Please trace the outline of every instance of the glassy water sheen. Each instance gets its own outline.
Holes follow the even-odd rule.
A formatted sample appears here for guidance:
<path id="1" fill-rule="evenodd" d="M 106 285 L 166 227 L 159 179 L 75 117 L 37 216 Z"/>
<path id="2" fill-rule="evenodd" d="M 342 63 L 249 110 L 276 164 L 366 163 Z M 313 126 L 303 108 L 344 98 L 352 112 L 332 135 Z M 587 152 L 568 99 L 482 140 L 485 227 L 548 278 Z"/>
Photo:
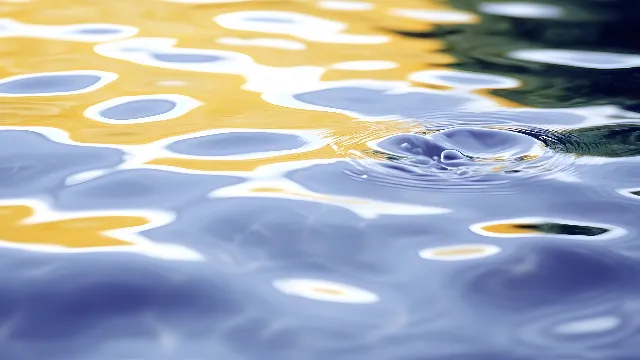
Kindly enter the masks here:
<path id="1" fill-rule="evenodd" d="M 640 360 L 640 41 L 640 2 L 633 0 L 386 0 L 55 0 L 0 0 L 0 360 Z"/>

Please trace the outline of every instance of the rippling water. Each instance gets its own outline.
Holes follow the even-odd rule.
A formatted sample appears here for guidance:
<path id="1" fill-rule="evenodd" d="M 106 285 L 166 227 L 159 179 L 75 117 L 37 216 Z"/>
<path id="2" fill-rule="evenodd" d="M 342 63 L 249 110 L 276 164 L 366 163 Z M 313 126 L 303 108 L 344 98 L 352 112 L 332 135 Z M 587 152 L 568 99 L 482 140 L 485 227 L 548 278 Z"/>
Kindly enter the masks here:
<path id="1" fill-rule="evenodd" d="M 276 360 L 365 359 L 388 360 L 640 360 L 640 245 L 638 239 L 640 204 L 640 41 L 640 2 L 633 0 L 504 1 L 500 0 L 171 0 L 91 1 L 0 0 L 0 360 Z"/>

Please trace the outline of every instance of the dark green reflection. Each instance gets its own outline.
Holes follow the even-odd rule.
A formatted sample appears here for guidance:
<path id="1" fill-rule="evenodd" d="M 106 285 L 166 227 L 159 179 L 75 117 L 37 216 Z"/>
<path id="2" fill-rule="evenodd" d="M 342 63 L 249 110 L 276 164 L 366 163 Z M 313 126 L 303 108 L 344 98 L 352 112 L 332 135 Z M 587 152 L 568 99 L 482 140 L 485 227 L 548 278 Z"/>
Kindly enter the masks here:
<path id="1" fill-rule="evenodd" d="M 607 125 L 558 131 L 535 128 L 510 128 L 509 130 L 525 134 L 533 137 L 544 143 L 548 147 L 557 152 L 570 153 L 581 156 L 590 156 L 614 158 L 623 157 L 640 156 L 640 125 L 636 124 L 614 124 Z"/>
<path id="2" fill-rule="evenodd" d="M 568 235 L 575 236 L 596 236 L 604 234 L 611 230 L 597 227 L 578 225 L 574 225 L 558 223 L 541 223 L 539 224 L 517 224 L 513 226 L 522 229 L 527 229 L 538 232 L 550 234 Z"/>
<path id="3" fill-rule="evenodd" d="M 491 91 L 496 95 L 532 107 L 554 108 L 616 104 L 633 111 L 640 111 L 640 98 L 634 95 L 640 85 L 640 71 L 636 68 L 621 68 L 605 70 L 518 60 L 506 56 L 511 51 L 525 49 L 548 49 L 581 50 L 629 54 L 637 54 L 640 49 L 636 34 L 640 34 L 640 0 L 622 0 L 600 1 L 595 0 L 517 1 L 560 8 L 563 12 L 557 17 L 524 17 L 490 14 L 481 11 L 481 3 L 504 3 L 509 1 L 492 0 L 451 0 L 450 4 L 457 8 L 475 13 L 483 18 L 480 24 L 443 25 L 432 31 L 418 32 L 396 32 L 409 37 L 437 37 L 447 44 L 447 51 L 460 60 L 451 67 L 461 70 L 495 74 L 520 79 L 525 85 L 518 89 L 503 89 Z"/>

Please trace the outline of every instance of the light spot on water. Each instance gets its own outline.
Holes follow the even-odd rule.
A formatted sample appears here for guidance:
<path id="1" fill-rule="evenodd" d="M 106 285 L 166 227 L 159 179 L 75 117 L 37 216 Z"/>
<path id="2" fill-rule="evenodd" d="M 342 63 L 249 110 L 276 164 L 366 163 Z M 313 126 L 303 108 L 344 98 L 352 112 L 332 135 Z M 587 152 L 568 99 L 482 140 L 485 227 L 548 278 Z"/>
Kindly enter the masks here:
<path id="1" fill-rule="evenodd" d="M 303 50 L 307 48 L 305 44 L 297 41 L 285 39 L 269 38 L 263 38 L 245 39 L 233 37 L 225 37 L 217 39 L 217 42 L 221 44 L 228 45 L 242 46 L 259 47 L 264 47 L 281 49 L 290 50 Z"/>
<path id="2" fill-rule="evenodd" d="M 414 72 L 409 75 L 410 80 L 423 83 L 450 87 L 458 89 L 472 90 L 481 89 L 498 89 L 515 88 L 521 85 L 520 81 L 516 79 L 503 76 L 488 74 L 454 70 L 423 70 L 425 71 Z"/>
<path id="3" fill-rule="evenodd" d="M 251 1 L 252 0 L 160 0 L 162 1 L 175 3 L 194 4 L 216 4 L 235 3 L 240 2 Z"/>
<path id="4" fill-rule="evenodd" d="M 102 169 L 97 170 L 92 170 L 84 172 L 77 173 L 70 176 L 65 180 L 65 185 L 68 186 L 75 185 L 92 180 L 110 173 L 114 170 L 108 169 L 109 170 Z"/>
<path id="5" fill-rule="evenodd" d="M 598 317 L 590 318 L 568 322 L 559 325 L 554 328 L 554 332 L 563 335 L 572 335 L 585 334 L 600 333 L 610 331 L 618 327 L 622 322 L 621 318 L 614 316 L 602 316 Z"/>
<path id="6" fill-rule="evenodd" d="M 75 71 L 68 71 L 37 73 L 12 76 L 0 80 L 0 97 L 44 96 L 65 95 L 70 95 L 90 92 L 96 90 L 117 79 L 118 75 L 114 73 L 92 70 L 77 70 Z"/>
<path id="7" fill-rule="evenodd" d="M 291 279 L 281 279 L 273 282 L 273 286 L 278 290 L 285 294 L 292 296 L 302 297 L 313 300 L 351 304 L 368 304 L 377 302 L 381 299 L 377 295 L 369 291 L 345 284 L 323 280 L 296 278 Z"/>
<path id="8" fill-rule="evenodd" d="M 364 60 L 360 61 L 355 61 L 336 63 L 330 67 L 334 69 L 345 70 L 370 71 L 375 70 L 379 70 L 392 69 L 398 67 L 397 63 L 391 61 L 375 60 Z"/>
<path id="9" fill-rule="evenodd" d="M 459 23 L 472 23 L 476 21 L 477 17 L 475 14 L 461 11 L 451 10 L 434 10 L 412 9 L 391 9 L 389 14 L 416 20 L 420 20 L 436 24 Z"/>
<path id="10" fill-rule="evenodd" d="M 486 257 L 494 255 L 500 252 L 501 250 L 498 246 L 483 244 L 459 244 L 461 245 L 444 246 L 424 249 L 419 252 L 420 257 L 428 260 L 455 261 L 468 260 Z"/>
<path id="11" fill-rule="evenodd" d="M 174 94 L 160 94 L 156 95 L 125 96 L 109 100 L 92 106 L 87 109 L 84 114 L 88 118 L 98 121 L 113 124 L 129 124 L 168 120 L 176 118 L 184 115 L 195 108 L 203 104 L 199 101 L 187 96 Z"/>
<path id="12" fill-rule="evenodd" d="M 318 6 L 323 9 L 345 11 L 363 11 L 375 9 L 375 5 L 369 2 L 348 0 L 344 1 L 340 0 L 324 0 L 318 2 Z"/>
<path id="13" fill-rule="evenodd" d="M 269 17 L 249 17 L 251 18 L 246 18 L 244 19 L 252 22 L 263 23 L 268 23 L 287 24 L 294 24 L 295 22 L 294 20 L 285 18 Z"/>
<path id="14" fill-rule="evenodd" d="M 480 3 L 478 7 L 479 11 L 487 14 L 521 18 L 528 18 L 549 19 L 558 18 L 564 15 L 564 11 L 561 7 L 551 4 L 531 2 L 487 2 L 483 3 Z"/>
<path id="15" fill-rule="evenodd" d="M 593 51 L 575 50 L 553 49 L 523 49 L 509 52 L 507 56 L 515 59 L 548 64 L 560 65 L 604 70 L 640 67 L 640 55 Z"/>
<path id="16" fill-rule="evenodd" d="M 177 86 L 175 87 L 181 86 L 185 86 L 189 84 L 185 81 L 175 80 L 167 80 L 165 81 L 160 81 L 155 83 L 156 85 L 161 86 L 171 86 L 169 87 Z"/>

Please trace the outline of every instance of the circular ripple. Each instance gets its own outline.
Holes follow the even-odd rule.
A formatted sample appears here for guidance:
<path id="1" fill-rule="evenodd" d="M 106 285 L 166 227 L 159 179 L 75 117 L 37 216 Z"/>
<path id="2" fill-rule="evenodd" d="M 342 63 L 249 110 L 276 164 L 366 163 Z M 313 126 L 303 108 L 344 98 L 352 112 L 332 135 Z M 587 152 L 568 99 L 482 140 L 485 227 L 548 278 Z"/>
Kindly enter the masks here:
<path id="1" fill-rule="evenodd" d="M 616 124 L 610 124 L 572 129 L 564 134 L 570 134 L 570 141 L 562 143 L 550 141 L 550 146 L 557 147 L 561 150 L 579 155 L 606 158 L 612 158 L 633 157 L 640 156 L 640 125 L 636 124 L 626 124 L 618 123 Z M 552 135 L 550 140 L 554 140 Z M 555 140 L 561 140 L 556 137 Z"/>
<path id="2" fill-rule="evenodd" d="M 548 149 L 545 144 L 532 136 L 508 130 L 464 127 L 459 127 L 426 134 L 401 134 L 368 143 L 372 150 L 367 154 L 372 156 L 357 163 L 361 173 L 355 175 L 394 186 L 418 188 L 431 187 L 447 189 L 452 187 L 483 188 L 490 184 L 494 185 L 508 182 L 516 175 L 535 175 L 561 169 L 566 165 L 563 156 Z"/>
<path id="3" fill-rule="evenodd" d="M 493 158 L 514 158 L 529 155 L 539 155 L 542 151 L 543 144 L 533 138 L 526 135 L 504 130 L 461 127 L 441 131 L 427 136 L 415 135 L 395 135 L 376 144 L 379 150 L 392 154 L 401 155 L 417 155 L 431 158 L 438 157 L 445 163 L 447 150 L 461 154 L 453 160 Z"/>

